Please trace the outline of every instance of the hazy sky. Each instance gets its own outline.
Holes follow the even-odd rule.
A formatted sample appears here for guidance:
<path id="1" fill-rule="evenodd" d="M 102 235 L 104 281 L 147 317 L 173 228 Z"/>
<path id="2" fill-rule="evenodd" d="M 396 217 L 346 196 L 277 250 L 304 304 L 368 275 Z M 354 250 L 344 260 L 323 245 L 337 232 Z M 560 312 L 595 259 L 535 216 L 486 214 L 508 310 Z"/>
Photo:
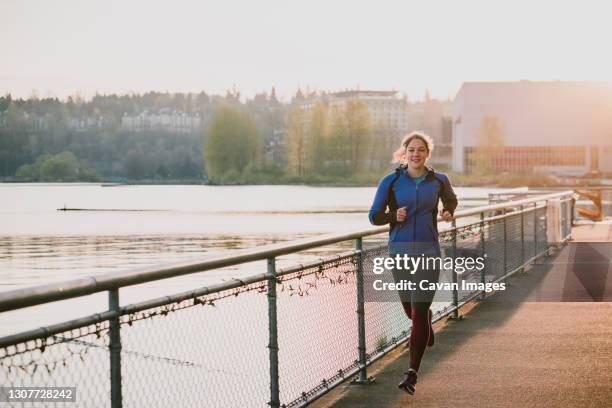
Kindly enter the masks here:
<path id="1" fill-rule="evenodd" d="M 185 91 L 223 93 L 235 84 L 246 97 L 275 86 L 281 96 L 288 98 L 298 87 L 331 90 L 350 88 L 371 89 L 394 89 L 406 92 L 411 99 L 421 99 L 427 88 L 436 97 L 454 96 L 463 81 L 538 80 L 612 80 L 612 55 L 609 50 L 612 37 L 612 24 L 606 1 L 414 1 L 266 0 L 174 0 L 170 1 L 0 0 L 0 93 L 26 97 L 36 90 L 39 96 L 66 96 L 80 90 L 86 96 L 99 92 Z"/>

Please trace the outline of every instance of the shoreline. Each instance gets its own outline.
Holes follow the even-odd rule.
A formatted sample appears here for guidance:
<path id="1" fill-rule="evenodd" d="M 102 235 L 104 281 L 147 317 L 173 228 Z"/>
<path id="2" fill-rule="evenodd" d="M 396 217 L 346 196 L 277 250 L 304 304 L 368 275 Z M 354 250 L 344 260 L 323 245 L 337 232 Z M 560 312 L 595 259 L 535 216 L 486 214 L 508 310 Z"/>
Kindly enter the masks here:
<path id="1" fill-rule="evenodd" d="M 350 182 L 343 181 L 325 182 L 288 182 L 284 180 L 278 183 L 272 182 L 248 183 L 218 183 L 201 181 L 189 180 L 163 181 L 159 180 L 134 180 L 121 182 L 104 180 L 98 182 L 76 181 L 33 181 L 11 180 L 0 180 L 0 184 L 18 184 L 39 185 L 37 184 L 51 185 L 55 184 L 60 185 L 98 185 L 102 187 L 122 187 L 126 186 L 171 185 L 194 185 L 227 187 L 246 186 L 298 186 L 321 187 L 376 187 L 378 183 Z M 479 183 L 463 183 L 453 182 L 453 187 L 505 188 L 527 187 L 528 188 L 567 188 L 610 187 L 612 184 L 596 183 L 564 184 L 531 184 Z"/>

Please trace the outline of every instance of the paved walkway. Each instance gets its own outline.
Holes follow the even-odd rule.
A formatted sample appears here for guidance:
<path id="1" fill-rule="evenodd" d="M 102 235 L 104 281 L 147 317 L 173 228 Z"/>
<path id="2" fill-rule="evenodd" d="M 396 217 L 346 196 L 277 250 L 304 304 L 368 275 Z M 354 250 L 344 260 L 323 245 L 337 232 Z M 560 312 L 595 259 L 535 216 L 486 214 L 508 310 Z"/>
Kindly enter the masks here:
<path id="1" fill-rule="evenodd" d="M 368 373 L 376 375 L 376 383 L 366 386 L 341 386 L 314 403 L 313 407 L 355 408 L 394 407 L 612 407 L 612 263 L 612 224 L 584 225 L 573 228 L 574 240 L 538 265 L 512 279 L 508 290 L 485 301 L 465 306 L 465 320 L 457 322 L 441 322 L 436 325 L 436 345 L 426 353 L 419 376 L 416 395 L 411 397 L 397 389 L 396 385 L 401 379 L 407 363 L 407 350 L 402 347 L 373 366 Z"/>

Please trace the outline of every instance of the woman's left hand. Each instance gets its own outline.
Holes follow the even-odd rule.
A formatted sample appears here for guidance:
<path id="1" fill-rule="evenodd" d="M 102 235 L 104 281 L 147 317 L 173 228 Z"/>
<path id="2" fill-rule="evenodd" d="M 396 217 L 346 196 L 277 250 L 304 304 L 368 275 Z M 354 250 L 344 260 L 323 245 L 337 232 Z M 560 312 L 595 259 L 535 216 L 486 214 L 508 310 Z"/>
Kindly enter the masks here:
<path id="1" fill-rule="evenodd" d="M 443 209 L 439 211 L 439 214 L 443 221 L 449 222 L 453 220 L 453 217 L 449 211 Z"/>

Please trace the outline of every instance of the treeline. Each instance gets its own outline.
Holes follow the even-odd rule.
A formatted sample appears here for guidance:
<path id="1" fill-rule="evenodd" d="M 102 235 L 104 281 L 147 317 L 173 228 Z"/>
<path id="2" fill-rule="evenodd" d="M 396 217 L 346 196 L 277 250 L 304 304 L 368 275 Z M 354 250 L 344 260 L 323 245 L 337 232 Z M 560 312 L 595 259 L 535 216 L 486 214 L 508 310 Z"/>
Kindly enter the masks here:
<path id="1" fill-rule="evenodd" d="M 309 109 L 294 108 L 287 117 L 287 133 L 288 172 L 292 175 L 304 177 L 323 176 L 350 177 L 367 172 L 378 171 L 389 166 L 391 148 L 397 143 L 397 138 L 371 122 L 367 105 L 360 101 L 346 101 L 343 105 L 330 107 L 322 103 L 317 103 Z"/>
<path id="2" fill-rule="evenodd" d="M 101 180 L 99 173 L 89 167 L 89 165 L 83 160 L 79 161 L 72 152 L 63 152 L 56 155 L 43 154 L 39 156 L 33 164 L 20 166 L 15 175 L 21 179 L 36 181 L 53 182 L 62 182 L 81 181 L 96 182 Z"/>
<path id="3" fill-rule="evenodd" d="M 294 106 L 285 117 L 286 141 L 275 148 L 269 146 L 266 150 L 253 118 L 247 112 L 226 106 L 217 112 L 211 121 L 204 150 L 209 179 L 215 183 L 309 182 L 358 181 L 369 182 L 377 180 L 389 167 L 391 149 L 397 144 L 396 137 L 388 136 L 374 137 L 375 132 L 381 130 L 372 125 L 366 103 L 348 100 L 344 106 L 330 108 L 321 102 L 309 108 Z"/>
<path id="4" fill-rule="evenodd" d="M 23 168 L 36 163 L 50 155 L 54 156 L 66 152 L 76 157 L 81 166 L 90 169 L 92 174 L 98 174 L 97 179 L 114 180 L 145 179 L 166 179 L 171 180 L 194 179 L 202 179 L 204 170 L 201 153 L 202 139 L 201 134 L 174 134 L 162 131 L 153 131 L 145 133 L 88 130 L 79 132 L 70 129 L 48 132 L 29 132 L 0 129 L 0 174 L 6 178 L 13 176 L 22 181 L 38 181 L 56 177 L 51 174 L 46 176 L 42 173 L 18 172 Z M 77 172 L 78 178 L 68 177 L 62 181 L 92 181 L 88 173 Z"/>
<path id="5" fill-rule="evenodd" d="M 76 180 L 87 181 L 92 179 L 91 174 L 97 174 L 101 180 L 134 180 L 203 181 L 207 176 L 202 154 L 203 139 L 212 116 L 221 106 L 229 106 L 248 112 L 255 122 L 258 133 L 263 141 L 270 139 L 283 122 L 285 108 L 277 101 L 274 89 L 269 93 L 261 93 L 245 103 L 241 102 L 239 91 L 230 91 L 224 96 L 201 93 L 176 94 L 152 92 L 141 95 L 97 95 L 88 101 L 77 96 L 69 97 L 65 102 L 55 98 L 14 99 L 9 95 L 0 98 L 0 177 L 6 180 L 34 181 L 56 179 L 56 173 L 47 175 L 31 171 L 35 166 L 44 173 L 50 166 L 39 167 L 41 161 L 65 152 L 73 155 L 79 164 L 84 166 L 92 172 L 76 172 Z M 137 115 L 143 112 L 153 113 L 168 110 L 189 114 L 197 114 L 201 119 L 201 126 L 188 132 L 180 131 L 160 127 L 136 131 L 121 126 L 123 116 Z M 65 181 L 74 181 L 72 173 Z"/>
<path id="6" fill-rule="evenodd" d="M 400 135 L 396 129 L 385 129 L 381 121 L 373 124 L 365 102 L 347 100 L 340 104 L 324 103 L 329 99 L 324 92 L 298 91 L 289 103 L 280 103 L 273 87 L 270 92 L 263 92 L 243 102 L 237 90 L 228 91 L 225 96 L 196 93 L 169 93 L 151 92 L 140 95 L 96 95 L 89 101 L 75 95 L 64 101 L 54 98 L 13 99 L 9 94 L 0 98 L 0 179 L 21 181 L 88 181 L 97 180 L 120 181 L 140 180 L 174 182 L 251 183 L 348 183 L 359 184 L 376 181 L 389 167 L 390 154 L 397 146 Z M 441 126 L 442 102 L 427 99 L 423 102 L 406 103 L 410 111 L 410 126 L 423 129 L 434 136 Z M 197 128 L 190 126 L 175 127 L 163 121 L 169 118 L 185 118 L 185 114 L 197 116 Z"/>
<path id="7" fill-rule="evenodd" d="M 216 95 L 210 95 L 205 92 L 192 93 L 149 92 L 142 94 L 115 95 L 117 94 L 102 95 L 98 94 L 87 100 L 78 95 L 69 96 L 64 102 L 57 97 L 49 98 L 40 98 L 34 95 L 27 99 L 18 98 L 14 99 L 10 94 L 0 97 L 0 113 L 4 112 L 12 104 L 15 111 L 27 115 L 26 120 L 22 120 L 21 125 L 33 125 L 35 119 L 46 118 L 54 118 L 59 122 L 64 121 L 68 118 L 88 118 L 107 119 L 105 122 L 109 125 L 120 123 L 121 119 L 124 115 L 134 115 L 144 111 L 157 112 L 163 109 L 169 109 L 189 113 L 197 113 L 210 116 L 219 107 L 223 105 L 242 106 L 240 91 L 235 90 L 227 91 L 226 96 Z M 265 92 L 257 95 L 246 104 L 265 105 L 280 105 L 273 87 L 269 94 Z"/>

